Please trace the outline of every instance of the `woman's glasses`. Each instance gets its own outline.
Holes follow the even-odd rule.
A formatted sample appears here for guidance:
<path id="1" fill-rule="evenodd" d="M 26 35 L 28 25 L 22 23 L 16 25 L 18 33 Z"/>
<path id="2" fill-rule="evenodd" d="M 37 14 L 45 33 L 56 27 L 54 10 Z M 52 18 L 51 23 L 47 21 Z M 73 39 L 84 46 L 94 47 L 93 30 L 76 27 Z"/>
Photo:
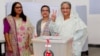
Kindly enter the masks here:
<path id="1" fill-rule="evenodd" d="M 18 6 L 20 7 L 14 7 L 17 9 L 22 8 L 22 6 Z"/>

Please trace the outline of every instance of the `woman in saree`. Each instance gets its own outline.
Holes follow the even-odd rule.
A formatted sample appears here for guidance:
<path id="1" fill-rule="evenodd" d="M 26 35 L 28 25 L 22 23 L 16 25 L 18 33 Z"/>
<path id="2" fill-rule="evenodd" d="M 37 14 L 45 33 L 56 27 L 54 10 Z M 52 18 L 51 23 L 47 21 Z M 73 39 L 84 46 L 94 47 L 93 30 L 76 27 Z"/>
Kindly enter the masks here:
<path id="1" fill-rule="evenodd" d="M 33 32 L 33 27 L 27 17 L 24 15 L 21 3 L 19 2 L 14 2 L 12 6 L 11 14 L 6 17 L 5 16 L 4 23 L 4 35 L 6 43 L 6 56 L 29 56 L 33 53 L 32 51 L 32 47 L 31 44 L 32 46 L 31 40 Z"/>
<path id="2" fill-rule="evenodd" d="M 55 35 L 58 34 L 56 35 L 61 36 L 67 38 L 73 38 L 69 41 L 72 42 L 72 47 L 73 51 L 72 49 L 72 55 L 75 56 L 81 56 L 82 49 L 87 37 L 87 27 L 84 23 L 80 18 L 77 13 L 73 11 L 71 7 L 71 3 L 66 1 L 64 2 L 62 2 L 61 5 L 61 16 L 60 14 L 57 18 L 56 15 L 56 11 L 54 11 L 51 17 L 52 21 L 50 23 L 49 27 L 51 34 L 51 35 Z"/>
<path id="3" fill-rule="evenodd" d="M 37 25 L 36 29 L 37 35 L 36 33 L 37 37 L 42 36 L 50 36 L 49 26 L 50 20 L 49 16 L 50 14 L 50 9 L 48 5 L 43 5 L 41 8 L 41 12 L 42 18 L 38 21 L 36 27 Z"/>

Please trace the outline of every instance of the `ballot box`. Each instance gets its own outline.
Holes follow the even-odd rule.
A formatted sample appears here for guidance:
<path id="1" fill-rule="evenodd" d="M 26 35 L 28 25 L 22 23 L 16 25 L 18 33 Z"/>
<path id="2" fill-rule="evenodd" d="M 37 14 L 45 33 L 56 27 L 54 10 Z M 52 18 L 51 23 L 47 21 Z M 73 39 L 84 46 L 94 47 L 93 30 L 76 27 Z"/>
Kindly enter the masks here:
<path id="1" fill-rule="evenodd" d="M 39 37 L 32 39 L 33 43 L 34 55 L 35 56 L 45 56 L 45 54 L 44 54 L 46 50 L 46 43 L 47 43 L 46 39 L 49 39 L 50 43 L 49 45 L 49 49 L 52 53 L 52 56 L 72 56 L 72 41 L 70 41 L 72 38 L 63 37 L 59 36 L 42 36 L 40 37 Z"/>

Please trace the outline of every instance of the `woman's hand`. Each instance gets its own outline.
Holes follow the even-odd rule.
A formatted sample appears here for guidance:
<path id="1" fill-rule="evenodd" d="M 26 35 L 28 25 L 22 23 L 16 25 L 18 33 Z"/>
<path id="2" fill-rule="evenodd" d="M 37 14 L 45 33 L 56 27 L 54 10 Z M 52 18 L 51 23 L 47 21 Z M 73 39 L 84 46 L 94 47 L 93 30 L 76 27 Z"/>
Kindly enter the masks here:
<path id="1" fill-rule="evenodd" d="M 7 51 L 9 52 L 13 52 L 13 48 L 10 46 L 8 46 Z"/>
<path id="2" fill-rule="evenodd" d="M 32 37 L 37 38 L 38 37 L 36 33 L 32 35 L 34 36 Z"/>
<path id="3" fill-rule="evenodd" d="M 5 33 L 4 35 L 5 37 L 7 48 L 6 50 L 9 52 L 13 52 L 13 50 L 12 45 L 10 41 L 11 41 L 9 36 L 10 34 L 9 33 Z"/>
<path id="4" fill-rule="evenodd" d="M 54 23 L 56 19 L 57 10 L 54 11 L 54 9 L 52 15 L 51 13 L 51 18 Z"/>
<path id="5" fill-rule="evenodd" d="M 29 47 L 29 42 L 26 42 L 25 44 L 25 48 L 28 49 Z"/>

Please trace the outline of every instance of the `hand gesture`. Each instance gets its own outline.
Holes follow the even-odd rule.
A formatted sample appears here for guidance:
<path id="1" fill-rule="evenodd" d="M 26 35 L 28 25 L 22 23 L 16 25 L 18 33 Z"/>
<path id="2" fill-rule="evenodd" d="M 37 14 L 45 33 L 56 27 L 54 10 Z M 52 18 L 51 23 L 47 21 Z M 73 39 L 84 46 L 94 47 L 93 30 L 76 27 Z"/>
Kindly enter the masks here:
<path id="1" fill-rule="evenodd" d="M 57 10 L 54 11 L 54 9 L 52 15 L 51 13 L 51 18 L 54 23 L 56 19 Z"/>

